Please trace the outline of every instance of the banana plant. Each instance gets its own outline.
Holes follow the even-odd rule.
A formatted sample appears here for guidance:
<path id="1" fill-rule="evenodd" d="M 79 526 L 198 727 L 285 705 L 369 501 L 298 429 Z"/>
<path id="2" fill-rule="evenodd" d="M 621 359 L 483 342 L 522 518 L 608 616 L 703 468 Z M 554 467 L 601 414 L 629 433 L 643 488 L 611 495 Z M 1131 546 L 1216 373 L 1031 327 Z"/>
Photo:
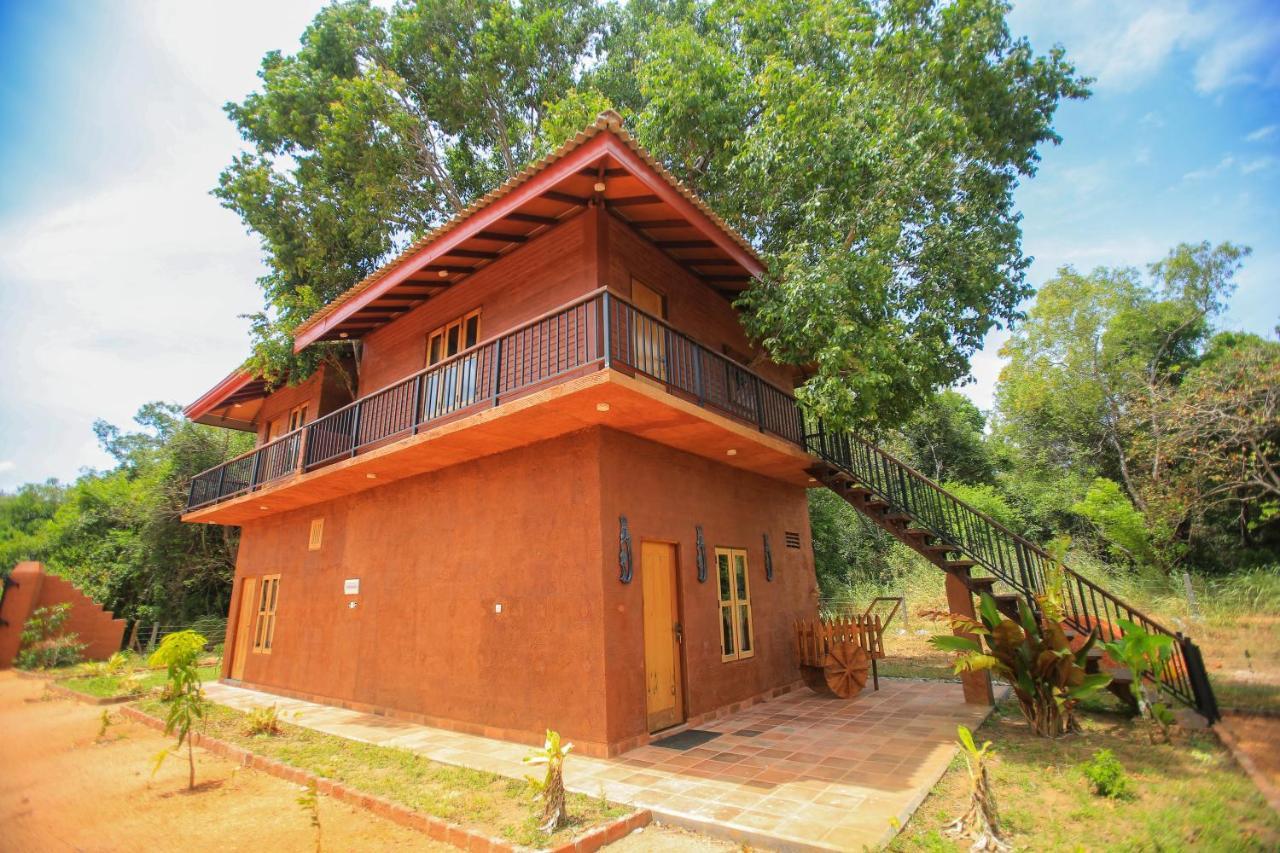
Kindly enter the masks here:
<path id="1" fill-rule="evenodd" d="M 563 778 L 563 765 L 566 757 L 573 747 L 570 743 L 562 744 L 560 733 L 547 729 L 545 742 L 542 749 L 523 759 L 526 764 L 548 766 L 544 780 L 527 777 L 537 795 L 541 796 L 543 804 L 542 821 L 538 828 L 544 833 L 551 834 L 564 825 L 567 819 Z"/>
<path id="2" fill-rule="evenodd" d="M 1174 719 L 1169 709 L 1158 700 L 1158 694 L 1147 682 L 1147 677 L 1162 672 L 1174 653 L 1174 639 L 1167 635 L 1150 633 L 1131 621 L 1121 619 L 1117 622 L 1122 632 L 1121 638 L 1103 644 L 1103 647 L 1112 658 L 1130 669 L 1133 677 L 1129 688 L 1137 704 L 1140 715 L 1151 722 L 1149 736 L 1152 742 L 1156 742 L 1156 730 L 1168 743 Z"/>
<path id="3" fill-rule="evenodd" d="M 1019 621 L 1002 616 L 990 594 L 981 595 L 977 619 L 956 613 L 947 615 L 955 634 L 935 636 L 930 641 L 935 648 L 956 654 L 954 673 L 988 671 L 1010 685 L 1024 715 L 1038 736 L 1057 737 L 1075 729 L 1074 708 L 1078 701 L 1110 684 L 1110 675 L 1086 673 L 1087 654 L 1098 638 L 1096 628 L 1081 649 L 1073 651 L 1060 624 L 1048 618 L 1038 618 L 1022 600 L 1018 602 Z"/>
<path id="4" fill-rule="evenodd" d="M 973 838 L 972 851 L 1006 851 L 1012 848 L 1001 836 L 996 801 L 990 785 L 987 762 L 991 754 L 992 741 L 985 741 L 980 748 L 976 746 L 972 733 L 967 727 L 960 724 L 957 728 L 958 739 L 963 749 L 970 780 L 970 801 L 966 813 L 954 821 L 945 829 L 948 835 Z"/>

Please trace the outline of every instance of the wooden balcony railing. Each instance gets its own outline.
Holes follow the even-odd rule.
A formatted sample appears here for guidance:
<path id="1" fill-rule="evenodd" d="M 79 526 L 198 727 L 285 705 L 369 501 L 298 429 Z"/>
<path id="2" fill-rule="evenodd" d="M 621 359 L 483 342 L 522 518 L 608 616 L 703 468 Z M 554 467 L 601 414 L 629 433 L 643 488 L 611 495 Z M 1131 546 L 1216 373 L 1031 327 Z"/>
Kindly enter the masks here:
<path id="1" fill-rule="evenodd" d="M 669 391 L 757 427 L 761 430 L 803 447 L 804 422 L 791 394 L 605 290 L 599 290 L 362 398 L 250 452 L 200 474 L 192 480 L 187 509 L 192 510 L 249 493 L 286 476 L 312 470 L 430 428 L 443 420 L 501 404 L 504 399 L 595 369 L 611 367 L 660 381 Z"/>

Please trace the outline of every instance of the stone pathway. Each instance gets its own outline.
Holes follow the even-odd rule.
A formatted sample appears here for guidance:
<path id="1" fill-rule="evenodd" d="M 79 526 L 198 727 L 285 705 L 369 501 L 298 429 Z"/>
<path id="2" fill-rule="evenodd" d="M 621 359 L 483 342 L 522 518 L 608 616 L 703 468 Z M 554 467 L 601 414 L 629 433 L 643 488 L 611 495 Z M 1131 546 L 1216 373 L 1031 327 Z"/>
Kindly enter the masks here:
<path id="1" fill-rule="evenodd" d="M 852 701 L 825 698 L 800 690 L 698 728 L 715 736 L 687 749 L 666 748 L 657 742 L 609 760 L 574 755 L 566 765 L 566 786 L 575 792 L 651 809 L 656 819 L 760 847 L 783 850 L 856 850 L 884 845 L 909 818 L 950 763 L 955 751 L 956 725 L 977 728 L 990 709 L 965 704 L 958 683 L 881 678 L 881 691 L 866 690 Z M 529 769 L 521 761 L 531 750 L 525 745 L 467 735 L 219 683 L 205 686 L 211 700 L 242 710 L 275 703 L 289 722 L 354 740 L 409 749 L 438 762 L 481 769 L 514 778 L 525 778 Z"/>

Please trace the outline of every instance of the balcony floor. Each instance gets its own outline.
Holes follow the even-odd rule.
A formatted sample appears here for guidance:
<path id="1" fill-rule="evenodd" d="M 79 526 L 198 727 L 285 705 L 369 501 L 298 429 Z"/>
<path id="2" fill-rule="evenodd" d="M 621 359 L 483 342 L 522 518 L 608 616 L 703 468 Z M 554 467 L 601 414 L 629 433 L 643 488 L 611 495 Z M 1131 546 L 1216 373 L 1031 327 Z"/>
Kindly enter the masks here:
<path id="1" fill-rule="evenodd" d="M 299 475 L 280 478 L 255 491 L 189 512 L 182 517 L 186 522 L 239 525 L 258 518 L 303 507 L 594 426 L 605 426 L 778 480 L 803 486 L 811 485 L 806 470 L 814 459 L 800 448 L 735 419 L 701 407 L 667 391 L 661 384 L 608 369 L 602 369 L 448 421 L 424 427 L 422 431 Z M 607 403 L 609 411 L 600 411 L 597 405 Z"/>

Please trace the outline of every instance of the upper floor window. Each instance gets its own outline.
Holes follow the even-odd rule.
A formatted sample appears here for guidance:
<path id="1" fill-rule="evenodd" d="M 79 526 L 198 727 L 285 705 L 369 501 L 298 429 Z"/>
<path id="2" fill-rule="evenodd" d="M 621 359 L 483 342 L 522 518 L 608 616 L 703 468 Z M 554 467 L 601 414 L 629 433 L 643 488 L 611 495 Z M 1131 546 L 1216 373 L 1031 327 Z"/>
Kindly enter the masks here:
<path id="1" fill-rule="evenodd" d="M 288 415 L 288 426 L 286 431 L 290 432 L 306 424 L 308 407 L 305 403 L 293 408 Z"/>
<path id="2" fill-rule="evenodd" d="M 280 574 L 261 577 L 254 632 L 253 653 L 270 653 L 273 645 L 277 600 Z"/>
<path id="3" fill-rule="evenodd" d="M 480 310 L 477 309 L 443 325 L 430 333 L 427 339 L 427 366 L 431 366 L 475 345 L 478 341 L 480 328 Z"/>

